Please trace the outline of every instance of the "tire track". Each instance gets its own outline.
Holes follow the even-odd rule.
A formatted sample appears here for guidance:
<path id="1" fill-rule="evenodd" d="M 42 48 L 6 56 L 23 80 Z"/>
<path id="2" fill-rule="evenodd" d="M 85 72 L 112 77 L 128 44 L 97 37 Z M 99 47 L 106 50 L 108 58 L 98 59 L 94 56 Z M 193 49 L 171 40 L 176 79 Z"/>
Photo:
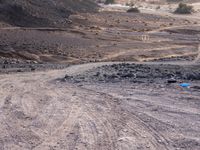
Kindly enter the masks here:
<path id="1" fill-rule="evenodd" d="M 93 63 L 92 64 L 88 64 L 71 67 L 64 70 L 32 73 L 27 73 L 12 75 L 1 75 L 1 83 L 0 90 L 2 102 L 1 103 L 1 111 L 0 120 L 2 123 L 0 126 L 1 131 L 0 138 L 3 139 L 3 146 L 6 150 L 7 146 L 14 147 L 18 147 L 15 149 L 25 149 L 29 148 L 37 150 L 45 149 L 82 149 L 114 150 L 143 149 L 171 149 L 171 139 L 161 131 L 158 130 L 149 122 L 145 119 L 152 117 L 144 112 L 142 113 L 135 108 L 128 104 L 124 103 L 123 98 L 117 95 L 109 94 L 109 91 L 100 89 L 96 88 L 89 88 L 83 84 L 82 86 L 78 86 L 72 83 L 67 82 L 63 83 L 54 80 L 63 76 L 67 73 L 76 74 L 81 73 L 94 67 L 105 65 L 106 63 L 101 63 L 97 64 Z M 145 89 L 139 87 L 138 92 Z M 161 121 L 157 120 L 153 120 L 155 123 Z M 4 139 L 6 134 L 9 139 Z M 120 89 L 122 87 L 116 87 Z"/>
<path id="2" fill-rule="evenodd" d="M 126 118 L 123 118 L 122 121 L 119 119 L 118 120 L 118 121 L 123 123 L 124 120 L 129 120 L 131 125 L 126 124 L 128 128 L 132 130 L 137 136 L 142 138 L 144 135 L 141 134 L 142 131 L 147 131 L 148 134 L 150 134 L 150 136 L 148 135 L 146 135 L 148 138 L 149 139 L 155 138 L 155 141 L 150 141 L 152 142 L 160 148 L 157 149 L 163 148 L 161 149 L 166 149 L 168 150 L 168 141 L 163 135 L 156 131 L 153 127 L 148 124 L 147 124 L 135 114 L 127 112 L 125 112 L 126 113 Z M 110 103 L 112 110 L 114 106 L 114 111 L 113 109 L 112 112 L 121 113 L 123 113 L 124 115 L 124 112 L 120 112 L 120 108 L 117 103 L 117 106 L 113 100 L 119 99 L 117 97 L 113 97 L 113 96 L 106 93 L 101 92 L 97 92 L 100 93 L 103 98 L 103 99 L 107 100 Z M 92 92 L 96 93 L 96 91 L 94 90 L 84 88 L 84 90 L 86 90 L 91 93 Z M 120 115 L 120 116 L 116 118 L 119 118 L 120 118 L 124 116 L 121 114 Z M 162 141 L 162 145 L 160 142 L 157 141 Z M 141 129 L 138 131 L 135 129 Z M 131 118 L 127 117 L 130 116 L 131 116 Z M 140 128 L 145 128 L 143 129 Z M 116 115 L 115 113 L 114 115 Z M 133 118 L 134 116 L 134 120 Z M 119 100 L 120 102 L 120 99 Z M 134 127 L 136 128 L 133 128 Z"/>

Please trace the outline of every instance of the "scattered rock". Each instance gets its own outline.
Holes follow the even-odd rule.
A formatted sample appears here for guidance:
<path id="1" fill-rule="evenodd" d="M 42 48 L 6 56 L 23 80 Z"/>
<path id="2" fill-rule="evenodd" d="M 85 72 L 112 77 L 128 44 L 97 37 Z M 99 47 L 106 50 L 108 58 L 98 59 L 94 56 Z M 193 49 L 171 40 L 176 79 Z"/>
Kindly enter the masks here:
<path id="1" fill-rule="evenodd" d="M 176 83 L 178 81 L 176 79 L 172 78 L 168 80 L 167 83 Z"/>
<path id="2" fill-rule="evenodd" d="M 200 90 L 200 86 L 192 86 L 191 88 L 198 90 Z"/>
<path id="3" fill-rule="evenodd" d="M 175 83 L 179 81 L 177 80 L 200 80 L 200 67 L 198 66 L 180 66 L 176 65 L 160 64 L 131 64 L 121 63 L 123 64 L 104 65 L 106 66 L 99 67 L 79 75 L 73 77 L 73 79 L 69 77 L 66 78 L 75 81 L 83 81 L 88 82 L 92 81 L 99 82 L 116 82 L 127 81 L 137 83 L 147 83 L 162 82 L 167 81 L 167 83 Z"/>

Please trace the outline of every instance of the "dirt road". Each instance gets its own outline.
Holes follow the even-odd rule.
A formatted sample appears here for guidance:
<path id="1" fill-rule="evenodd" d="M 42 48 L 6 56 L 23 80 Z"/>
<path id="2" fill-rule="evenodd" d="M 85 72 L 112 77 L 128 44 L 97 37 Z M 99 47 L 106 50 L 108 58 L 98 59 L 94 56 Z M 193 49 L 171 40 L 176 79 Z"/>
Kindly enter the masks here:
<path id="1" fill-rule="evenodd" d="M 181 149 L 196 150 L 200 148 L 200 116 L 199 105 L 200 107 L 199 91 L 184 90 L 173 86 L 167 88 L 161 85 L 144 86 L 139 84 L 127 83 L 106 83 L 102 84 L 90 83 L 81 83 L 75 84 L 67 82 L 62 82 L 56 79 L 63 78 L 65 74 L 72 75 L 79 74 L 92 68 L 113 63 L 92 63 L 81 65 L 73 66 L 63 70 L 58 70 L 42 72 L 13 74 L 0 76 L 0 123 L 0 149 L 21 150 L 26 150 L 30 149 L 39 150 L 51 150 L 55 149 L 60 150 L 71 150 L 78 149 L 82 150 L 86 149 L 93 150 L 122 150 L 149 149 L 153 150 L 176 149 Z"/>

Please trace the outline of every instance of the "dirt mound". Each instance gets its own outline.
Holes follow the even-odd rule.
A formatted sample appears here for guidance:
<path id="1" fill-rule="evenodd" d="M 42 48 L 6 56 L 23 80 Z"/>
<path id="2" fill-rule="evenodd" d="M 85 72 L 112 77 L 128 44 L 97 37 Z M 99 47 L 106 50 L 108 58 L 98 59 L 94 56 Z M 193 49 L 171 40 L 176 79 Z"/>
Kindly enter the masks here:
<path id="1" fill-rule="evenodd" d="M 85 1 L 79 0 L 29 0 L 19 0 L 15 1 L 11 0 L 1 0 L 0 3 L 0 21 L 9 23 L 9 24 L 17 26 L 60 26 L 66 26 L 70 23 L 68 19 L 69 15 L 75 12 L 89 12 L 94 11 L 97 9 L 97 5 L 93 2 L 89 0 L 83 0 Z"/>
<path id="2" fill-rule="evenodd" d="M 99 82 L 115 82 L 128 81 L 140 83 L 162 82 L 166 82 L 173 79 L 174 80 L 178 82 L 178 81 L 187 80 L 200 80 L 200 67 L 196 65 L 197 66 L 181 66 L 177 65 L 159 64 L 130 64 L 122 63 L 124 64 L 119 64 L 107 65 L 100 67 L 97 68 L 84 73 L 85 74 L 78 75 L 74 77 L 68 76 L 66 75 L 65 79 L 69 79 L 78 82 L 84 81 L 88 82 L 92 81 Z"/>

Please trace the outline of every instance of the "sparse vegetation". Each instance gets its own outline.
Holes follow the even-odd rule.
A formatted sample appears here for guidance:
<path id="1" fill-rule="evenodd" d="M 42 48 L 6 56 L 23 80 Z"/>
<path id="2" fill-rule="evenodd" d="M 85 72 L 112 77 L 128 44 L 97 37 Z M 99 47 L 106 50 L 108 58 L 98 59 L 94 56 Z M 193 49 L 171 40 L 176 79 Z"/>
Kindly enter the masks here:
<path id="1" fill-rule="evenodd" d="M 126 7 L 127 6 L 133 7 L 135 5 L 133 1 L 130 1 L 126 3 Z"/>
<path id="2" fill-rule="evenodd" d="M 115 0 L 106 0 L 104 4 L 108 5 L 109 4 L 114 4 L 115 2 Z"/>
<path id="3" fill-rule="evenodd" d="M 162 7 L 158 6 L 157 5 L 156 9 L 160 9 Z"/>
<path id="4" fill-rule="evenodd" d="M 180 3 L 178 7 L 175 11 L 174 13 L 181 14 L 191 14 L 193 11 L 193 7 L 189 5 L 182 3 Z"/>
<path id="5" fill-rule="evenodd" d="M 126 11 L 129 13 L 140 13 L 140 11 L 137 7 L 133 7 L 129 9 Z"/>

